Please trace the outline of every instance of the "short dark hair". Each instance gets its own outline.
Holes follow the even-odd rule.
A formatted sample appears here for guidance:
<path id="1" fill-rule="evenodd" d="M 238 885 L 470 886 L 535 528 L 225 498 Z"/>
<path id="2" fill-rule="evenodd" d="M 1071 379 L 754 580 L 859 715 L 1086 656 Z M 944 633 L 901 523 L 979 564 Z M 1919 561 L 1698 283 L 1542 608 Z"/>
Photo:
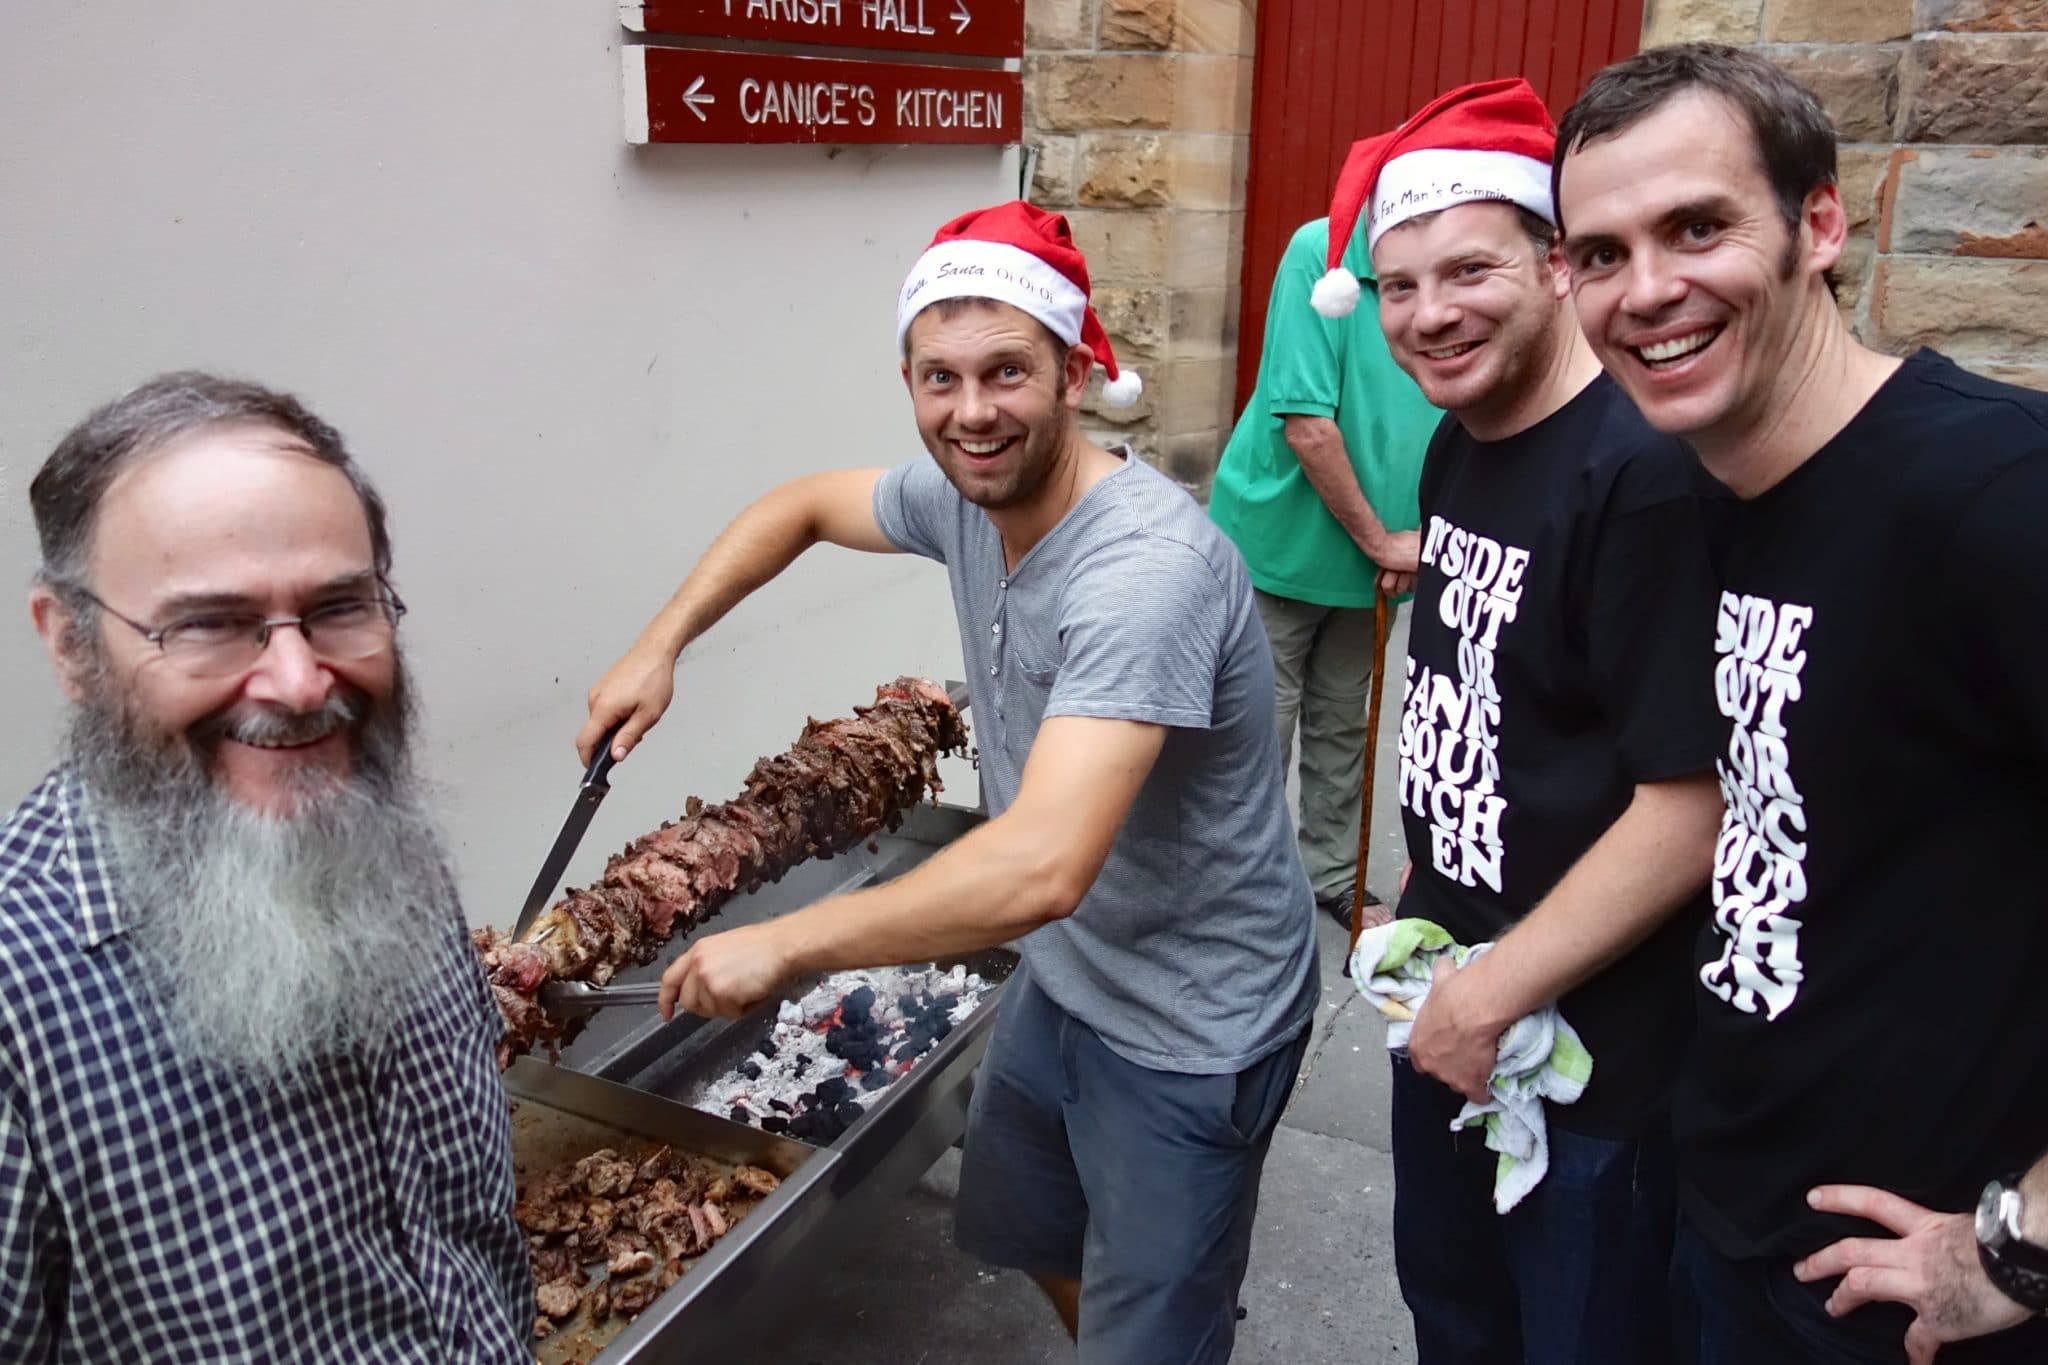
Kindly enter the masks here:
<path id="1" fill-rule="evenodd" d="M 1837 180 L 1836 130 L 1818 99 L 1790 74 L 1757 53 L 1721 44 L 1689 43 L 1645 50 L 1598 71 L 1559 123 L 1552 173 L 1552 191 L 1562 228 L 1561 173 L 1566 157 L 1584 144 L 1625 131 L 1682 93 L 1698 90 L 1723 98 L 1745 118 L 1781 216 L 1796 235 L 1808 194 Z"/>
<path id="2" fill-rule="evenodd" d="M 372 541 L 374 571 L 382 578 L 390 573 L 391 549 L 384 501 L 345 448 L 341 435 L 291 395 L 194 370 L 154 377 L 88 415 L 61 440 L 31 482 L 30 499 L 42 554 L 37 580 L 60 592 L 75 609 L 101 499 L 118 475 L 138 461 L 181 438 L 209 428 L 249 423 L 271 427 L 301 443 L 309 455 L 338 469 L 347 478 L 362 505 Z"/>

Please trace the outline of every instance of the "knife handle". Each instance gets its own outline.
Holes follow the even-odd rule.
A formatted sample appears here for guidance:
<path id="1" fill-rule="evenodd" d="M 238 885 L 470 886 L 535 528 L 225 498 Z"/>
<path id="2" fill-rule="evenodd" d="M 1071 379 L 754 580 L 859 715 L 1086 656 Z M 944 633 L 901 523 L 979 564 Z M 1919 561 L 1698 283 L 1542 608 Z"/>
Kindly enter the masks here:
<path id="1" fill-rule="evenodd" d="M 586 788 L 609 788 L 608 775 L 616 761 L 613 756 L 613 746 L 625 722 L 622 718 L 605 732 L 596 748 L 582 784 Z"/>

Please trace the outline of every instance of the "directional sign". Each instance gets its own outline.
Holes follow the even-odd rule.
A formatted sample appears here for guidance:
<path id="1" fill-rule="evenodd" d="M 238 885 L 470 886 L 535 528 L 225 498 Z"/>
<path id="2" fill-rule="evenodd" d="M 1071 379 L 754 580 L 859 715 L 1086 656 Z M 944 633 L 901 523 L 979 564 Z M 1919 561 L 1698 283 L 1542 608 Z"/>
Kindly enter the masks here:
<path id="1" fill-rule="evenodd" d="M 1022 74 L 987 69 L 631 45 L 624 46 L 625 112 L 628 142 L 771 143 L 1015 143 L 1021 140 Z"/>
<path id="2" fill-rule="evenodd" d="M 725 38 L 744 38 L 828 46 L 905 50 L 938 54 L 1013 57 L 1022 55 L 1024 0 L 620 0 L 621 22 L 628 30 Z"/>

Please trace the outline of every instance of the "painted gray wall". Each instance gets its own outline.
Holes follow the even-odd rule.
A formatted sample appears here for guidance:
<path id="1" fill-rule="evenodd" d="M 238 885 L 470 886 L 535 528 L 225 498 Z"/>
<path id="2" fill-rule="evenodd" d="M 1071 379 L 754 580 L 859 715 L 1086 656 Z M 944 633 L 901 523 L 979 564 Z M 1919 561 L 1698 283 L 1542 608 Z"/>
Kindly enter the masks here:
<path id="1" fill-rule="evenodd" d="M 609 0 L 368 0 L 285 6 L 270 0 L 98 0 L 11 6 L 0 72 L 0 578 L 21 602 L 36 559 L 26 484 L 52 445 L 86 409 L 158 370 L 211 367 L 297 390 L 346 435 L 391 502 L 408 654 L 427 713 L 427 764 L 440 780 L 472 920 L 507 924 L 571 800 L 584 693 L 745 501 L 782 479 L 825 467 L 892 463 L 920 453 L 891 348 L 893 295 L 938 222 L 1016 191 L 1015 153 L 991 148 L 627 147 L 622 140 L 617 14 Z M 616 780 L 570 878 L 592 878 L 607 851 L 679 809 L 685 795 L 729 796 L 754 758 L 788 744 L 806 716 L 842 713 L 899 671 L 958 677 L 961 666 L 942 571 L 924 561 L 823 550 L 811 554 L 686 654 L 679 705 Z M 0 798 L 15 801 L 49 764 L 61 701 L 21 609 L 0 662 L 9 740 L 0 750 Z"/>

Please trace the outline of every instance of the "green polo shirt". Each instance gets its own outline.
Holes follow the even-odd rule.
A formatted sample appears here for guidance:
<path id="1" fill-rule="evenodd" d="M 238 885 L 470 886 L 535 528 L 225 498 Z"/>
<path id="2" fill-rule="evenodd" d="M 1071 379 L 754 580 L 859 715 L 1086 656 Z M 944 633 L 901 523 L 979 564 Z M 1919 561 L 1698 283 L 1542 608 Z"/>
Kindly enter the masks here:
<path id="1" fill-rule="evenodd" d="M 1257 385 L 1221 457 L 1211 492 L 1210 514 L 1243 555 L 1255 585 L 1266 593 L 1325 606 L 1371 607 L 1377 571 L 1320 499 L 1285 439 L 1284 418 L 1292 413 L 1330 418 L 1337 424 L 1362 492 L 1389 531 L 1419 527 L 1417 489 L 1424 453 L 1442 415 L 1392 359 L 1380 331 L 1363 222 L 1343 260 L 1366 287 L 1358 309 L 1346 319 L 1325 319 L 1311 308 L 1310 290 L 1326 268 L 1328 219 L 1302 225 L 1287 247 L 1276 271 Z"/>

